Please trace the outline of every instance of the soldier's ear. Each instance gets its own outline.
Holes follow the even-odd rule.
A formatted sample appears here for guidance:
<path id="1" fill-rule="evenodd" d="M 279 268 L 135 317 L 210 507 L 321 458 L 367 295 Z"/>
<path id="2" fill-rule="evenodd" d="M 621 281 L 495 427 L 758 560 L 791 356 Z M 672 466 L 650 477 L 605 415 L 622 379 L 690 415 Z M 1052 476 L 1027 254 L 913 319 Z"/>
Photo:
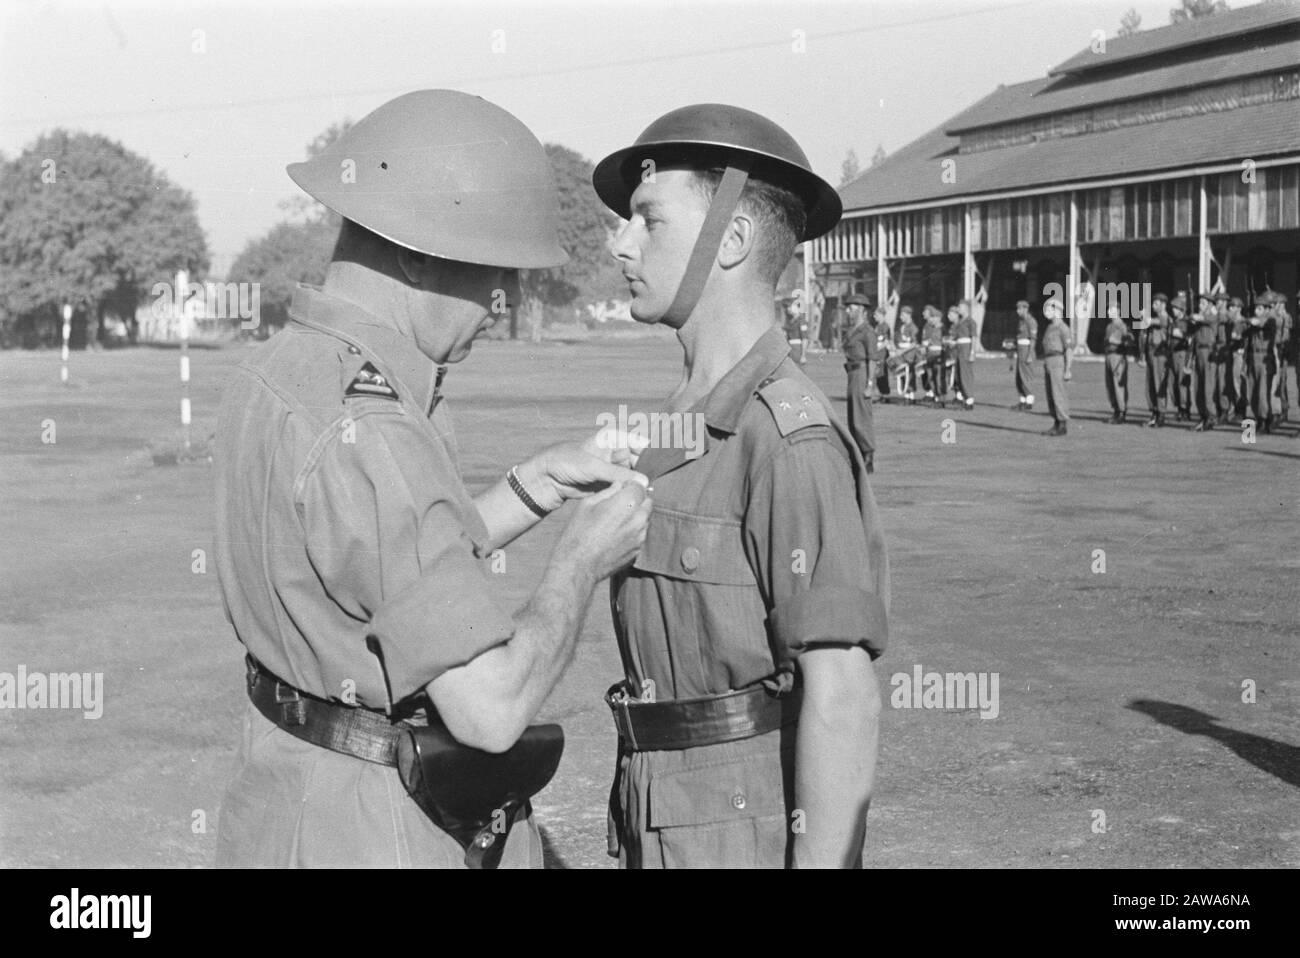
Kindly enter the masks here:
<path id="1" fill-rule="evenodd" d="M 741 263 L 752 253 L 757 242 L 756 228 L 753 219 L 738 209 L 722 238 L 718 254 L 719 264 L 724 268 L 731 268 Z"/>

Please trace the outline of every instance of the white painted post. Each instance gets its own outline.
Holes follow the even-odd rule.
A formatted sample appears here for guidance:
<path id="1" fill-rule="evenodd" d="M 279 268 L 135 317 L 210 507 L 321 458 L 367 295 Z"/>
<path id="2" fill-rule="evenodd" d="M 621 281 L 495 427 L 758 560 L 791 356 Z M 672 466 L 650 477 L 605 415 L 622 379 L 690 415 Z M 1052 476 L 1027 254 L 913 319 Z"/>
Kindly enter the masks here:
<path id="1" fill-rule="evenodd" d="M 963 287 L 962 298 L 973 300 L 975 293 L 975 261 L 972 246 L 972 221 L 969 204 L 963 204 Z"/>
<path id="2" fill-rule="evenodd" d="M 820 320 L 815 329 L 811 295 L 811 260 L 813 253 L 813 242 L 804 242 L 803 247 L 803 274 L 802 279 L 803 299 L 807 329 L 805 336 L 805 355 L 807 350 L 807 338 L 816 337 L 820 346 Z"/>
<path id="3" fill-rule="evenodd" d="M 62 325 L 61 374 L 61 383 L 65 385 L 69 382 L 69 372 L 68 368 L 69 356 L 70 323 L 73 313 L 72 304 L 64 303 L 62 310 L 63 321 Z"/>
<path id="4" fill-rule="evenodd" d="M 1208 238 L 1208 221 L 1206 203 L 1206 177 L 1202 174 L 1199 178 L 1199 216 L 1198 279 L 1197 294 L 1210 289 L 1210 271 L 1211 251 Z M 1189 309 L 1194 309 L 1193 304 L 1189 304 Z"/>
<path id="5" fill-rule="evenodd" d="M 188 291 L 188 273 L 181 269 L 176 276 L 176 293 L 174 297 L 174 305 L 178 313 L 180 348 L 181 402 L 181 421 L 183 429 L 185 450 L 189 451 L 191 442 L 191 404 L 189 394 L 190 367 L 188 351 L 189 329 L 189 317 L 186 309 L 185 298 Z"/>
<path id="6" fill-rule="evenodd" d="M 888 260 L 886 254 L 886 239 L 885 216 L 876 216 L 877 234 L 877 263 L 877 289 L 876 306 L 878 307 L 884 304 L 888 297 L 889 287 Z"/>
<path id="7" fill-rule="evenodd" d="M 1082 344 L 1077 311 L 1077 305 L 1080 283 L 1081 259 L 1078 243 L 1078 212 L 1077 191 L 1070 191 L 1068 266 L 1065 307 L 1068 311 L 1072 336 L 1076 344 Z"/>

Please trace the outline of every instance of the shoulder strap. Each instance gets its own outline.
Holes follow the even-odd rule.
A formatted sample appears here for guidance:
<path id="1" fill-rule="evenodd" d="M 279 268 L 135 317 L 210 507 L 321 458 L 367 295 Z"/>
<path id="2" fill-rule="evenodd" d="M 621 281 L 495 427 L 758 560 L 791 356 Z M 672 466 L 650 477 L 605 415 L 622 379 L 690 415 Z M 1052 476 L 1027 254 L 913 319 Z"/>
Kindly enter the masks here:
<path id="1" fill-rule="evenodd" d="M 807 427 L 830 424 L 830 418 L 825 408 L 814 396 L 812 391 L 806 389 L 793 378 L 769 379 L 759 386 L 758 393 L 772 415 L 780 432 L 783 437 Z"/>

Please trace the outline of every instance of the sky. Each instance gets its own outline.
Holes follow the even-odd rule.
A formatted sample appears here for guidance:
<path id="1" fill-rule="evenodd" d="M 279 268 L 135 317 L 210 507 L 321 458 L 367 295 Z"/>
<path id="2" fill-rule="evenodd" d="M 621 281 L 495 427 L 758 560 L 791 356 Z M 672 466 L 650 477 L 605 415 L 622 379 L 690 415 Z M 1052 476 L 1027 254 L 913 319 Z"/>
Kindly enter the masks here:
<path id="1" fill-rule="evenodd" d="M 195 197 L 218 277 L 246 243 L 285 217 L 280 204 L 297 193 L 283 166 L 304 157 L 306 144 L 337 120 L 360 117 L 388 99 L 416 88 L 454 88 L 481 95 L 519 116 L 543 142 L 561 142 L 593 160 L 630 143 L 657 116 L 688 103 L 721 101 L 772 117 L 800 142 L 817 172 L 838 186 L 841 164 L 852 147 L 865 167 L 878 144 L 893 152 L 1003 84 L 1032 79 L 1089 45 L 1096 29 L 1113 36 L 1126 9 L 1137 9 L 1144 29 L 1167 25 L 1172 0 L 867 0 L 742 0 L 674 3 L 651 0 L 519 0 L 469 3 L 261 0 L 257 3 L 105 0 L 5 0 L 0 7 L 0 152 L 10 158 L 55 126 L 104 134 L 144 157 Z"/>

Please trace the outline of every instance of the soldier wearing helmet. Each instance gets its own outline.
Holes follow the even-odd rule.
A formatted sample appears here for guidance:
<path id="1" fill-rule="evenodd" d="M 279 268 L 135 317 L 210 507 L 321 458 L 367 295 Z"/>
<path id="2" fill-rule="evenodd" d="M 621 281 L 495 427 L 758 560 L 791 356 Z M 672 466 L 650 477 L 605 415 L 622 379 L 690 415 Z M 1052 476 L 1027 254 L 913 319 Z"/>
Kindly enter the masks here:
<path id="1" fill-rule="evenodd" d="M 247 653 L 249 705 L 237 767 L 221 810 L 217 864 L 248 866 L 540 866 L 540 840 L 526 799 L 553 773 L 560 743 L 555 727 L 527 727 L 572 653 L 583 609 L 597 581 L 632 559 L 644 537 L 650 502 L 628 456 L 606 440 L 544 450 L 475 498 L 461 484 L 447 405 L 439 390 L 447 364 L 461 361 L 499 312 L 517 269 L 560 265 L 567 257 L 556 238 L 557 200 L 549 161 L 537 140 L 514 116 L 477 97 L 439 89 L 405 94 L 367 115 L 318 157 L 288 167 L 296 184 L 344 218 L 323 288 L 298 288 L 287 325 L 241 366 L 222 404 L 216 443 L 216 556 L 227 616 Z M 489 586 L 485 559 L 569 498 L 582 498 L 530 603 L 513 620 Z M 427 777 L 447 768 L 433 792 Z"/>
<path id="2" fill-rule="evenodd" d="M 636 466 L 652 480 L 655 496 L 645 548 L 632 567 L 611 580 L 614 619 L 626 677 L 607 696 L 619 735 L 619 759 L 611 799 L 611 850 L 625 867 L 860 865 L 874 773 L 880 700 L 871 663 L 886 647 L 889 583 L 883 538 L 861 451 L 819 390 L 788 356 L 786 341 L 770 321 L 771 290 L 797 245 L 831 230 L 842 212 L 836 191 L 811 171 L 802 150 L 784 130 L 762 116 L 734 106 L 700 105 L 678 109 L 653 122 L 632 146 L 611 154 L 595 168 L 594 185 L 603 202 L 627 221 L 610 246 L 630 284 L 633 318 L 675 327 L 684 352 L 684 376 L 667 401 L 669 411 L 704 417 L 708 439 L 703 454 L 689 459 L 681 449 L 648 449 Z"/>
<path id="3" fill-rule="evenodd" d="M 866 318 L 872 304 L 864 294 L 854 293 L 844 299 L 849 325 L 843 339 L 843 347 L 847 377 L 847 425 L 864 459 L 868 472 L 873 471 L 875 443 L 872 404 L 868 395 L 876 333 Z"/>

